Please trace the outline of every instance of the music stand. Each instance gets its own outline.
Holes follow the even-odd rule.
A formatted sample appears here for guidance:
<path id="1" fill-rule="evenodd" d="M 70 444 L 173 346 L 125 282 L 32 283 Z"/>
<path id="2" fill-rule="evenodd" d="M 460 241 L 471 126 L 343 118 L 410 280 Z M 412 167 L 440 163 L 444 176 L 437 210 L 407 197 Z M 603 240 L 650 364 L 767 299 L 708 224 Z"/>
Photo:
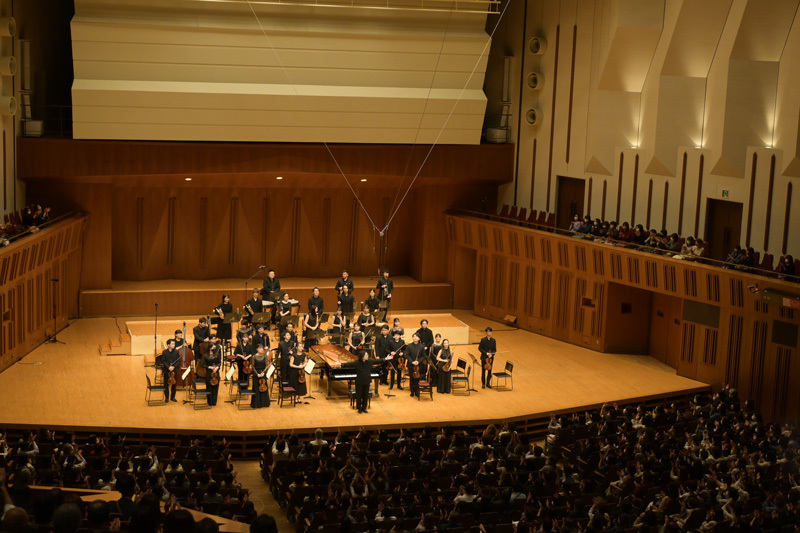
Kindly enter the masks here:
<path id="1" fill-rule="evenodd" d="M 261 312 L 257 313 L 254 313 L 251 318 L 251 323 L 255 325 L 260 324 L 268 324 L 270 320 L 271 316 L 271 312 Z"/>
<path id="2" fill-rule="evenodd" d="M 308 356 L 309 356 L 304 368 L 299 370 L 301 372 L 305 372 L 308 376 L 306 386 L 307 384 L 307 394 L 303 399 L 315 399 L 315 397 L 310 394 L 310 379 L 316 366 L 316 360 L 312 359 L 309 350 Z M 321 392 L 321 388 L 319 391 Z"/>
<path id="3" fill-rule="evenodd" d="M 473 354 L 469 352 L 467 352 L 471 359 L 472 360 L 473 370 L 472 374 L 470 378 L 471 382 L 469 386 L 469 392 L 473 391 L 477 392 L 477 391 L 473 386 L 474 381 L 475 377 L 475 365 L 478 365 L 480 371 L 480 364 L 479 362 Z"/>
<path id="4" fill-rule="evenodd" d="M 283 296 L 285 293 L 285 291 L 274 291 L 269 293 L 269 300 L 276 303 L 282 300 Z"/>

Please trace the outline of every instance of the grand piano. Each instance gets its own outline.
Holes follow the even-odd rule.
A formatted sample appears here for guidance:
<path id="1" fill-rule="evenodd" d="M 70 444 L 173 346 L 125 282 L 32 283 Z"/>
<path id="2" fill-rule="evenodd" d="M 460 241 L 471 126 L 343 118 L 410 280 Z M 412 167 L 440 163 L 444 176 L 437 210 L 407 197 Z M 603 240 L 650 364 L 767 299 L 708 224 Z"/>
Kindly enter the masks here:
<path id="1" fill-rule="evenodd" d="M 313 345 L 310 349 L 315 358 L 325 363 L 328 370 L 328 376 L 327 397 L 331 396 L 332 381 L 347 381 L 349 388 L 356 376 L 355 370 L 350 368 L 341 368 L 341 364 L 356 361 L 357 357 L 341 346 L 330 344 L 323 345 Z M 374 396 L 379 397 L 379 383 L 384 371 L 379 366 L 375 366 L 371 374 L 374 381 Z"/>

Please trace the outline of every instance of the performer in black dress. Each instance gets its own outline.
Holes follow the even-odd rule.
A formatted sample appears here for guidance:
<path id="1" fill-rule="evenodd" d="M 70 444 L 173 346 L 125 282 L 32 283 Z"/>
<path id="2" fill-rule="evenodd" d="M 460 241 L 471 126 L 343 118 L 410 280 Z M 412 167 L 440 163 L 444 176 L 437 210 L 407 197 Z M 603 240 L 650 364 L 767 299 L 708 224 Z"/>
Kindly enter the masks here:
<path id="1" fill-rule="evenodd" d="M 276 306 L 277 312 L 277 321 L 282 322 L 283 317 L 287 317 L 291 316 L 292 306 L 288 293 L 284 293 L 282 300 L 278 302 Z"/>
<path id="2" fill-rule="evenodd" d="M 254 314 L 263 312 L 263 300 L 260 294 L 260 289 L 254 288 L 252 292 L 252 297 L 246 302 L 244 310 L 251 319 Z"/>
<path id="3" fill-rule="evenodd" d="M 342 337 L 345 331 L 349 326 L 348 319 L 343 313 L 341 309 L 338 308 L 331 322 L 332 327 L 327 331 L 330 338 L 330 343 L 338 345 L 344 344 Z"/>
<path id="4" fill-rule="evenodd" d="M 202 360 L 202 365 L 206 370 L 205 381 L 206 387 L 210 393 L 207 397 L 208 405 L 215 406 L 217 403 L 220 377 L 221 355 L 219 345 L 211 345 Z M 211 383 L 216 380 L 216 384 Z"/>
<path id="5" fill-rule="evenodd" d="M 324 312 L 324 299 L 320 295 L 320 290 L 318 287 L 314 287 L 312 294 L 308 301 L 308 312 L 315 311 L 318 316 L 321 316 Z"/>
<path id="6" fill-rule="evenodd" d="M 364 306 L 367 307 L 370 313 L 373 313 L 379 309 L 379 301 L 377 297 L 376 298 L 376 293 L 375 289 L 370 289 L 369 293 L 369 297 L 364 301 Z"/>
<path id="7" fill-rule="evenodd" d="M 354 312 L 354 298 L 350 292 L 350 288 L 346 285 L 342 287 L 342 291 L 338 298 L 338 304 L 340 309 L 346 314 L 350 314 Z"/>
<path id="8" fill-rule="evenodd" d="M 176 394 L 178 374 L 180 370 L 180 354 L 176 348 L 176 342 L 174 338 L 167 341 L 167 348 L 162 352 L 161 359 L 161 368 L 164 376 L 165 396 L 165 402 L 170 401 L 176 402 L 175 396 Z M 170 374 L 175 382 L 170 385 Z"/>
<path id="9" fill-rule="evenodd" d="M 314 308 L 305 316 L 303 322 L 304 330 L 303 339 L 305 348 L 310 350 L 310 347 L 319 343 L 318 336 L 320 332 L 320 322 L 319 317 Z"/>
<path id="10" fill-rule="evenodd" d="M 256 346 L 256 353 L 253 359 L 253 388 L 254 394 L 251 400 L 251 407 L 255 408 L 270 407 L 270 400 L 268 384 L 266 373 L 269 365 L 264 346 L 260 344 Z M 261 389 L 263 384 L 264 390 L 262 393 Z"/>
<path id="11" fill-rule="evenodd" d="M 350 334 L 348 338 L 347 345 L 348 349 L 352 354 L 357 355 L 363 348 L 365 340 L 365 336 L 361 329 L 361 325 L 357 322 L 353 324 L 353 330 Z"/>
<path id="12" fill-rule="evenodd" d="M 413 343 L 406 346 L 405 352 L 405 356 L 408 367 L 410 395 L 419 397 L 419 382 L 421 378 L 425 373 L 424 364 L 425 358 L 427 351 L 425 347 L 420 341 L 418 334 L 414 333 L 412 337 Z M 415 367 L 419 369 L 420 377 L 414 377 Z"/>
<path id="13" fill-rule="evenodd" d="M 487 326 L 485 330 L 486 336 L 480 340 L 478 349 L 480 353 L 481 367 L 481 378 L 482 388 L 492 388 L 491 384 L 493 359 L 497 351 L 496 341 L 492 336 L 492 328 Z M 492 357 L 492 362 L 489 369 L 485 369 L 488 357 Z"/>
<path id="14" fill-rule="evenodd" d="M 289 385 L 295 389 L 297 395 L 296 398 L 296 403 L 302 403 L 301 397 L 307 395 L 307 378 L 301 383 L 299 379 L 302 373 L 305 377 L 305 372 L 304 368 L 306 363 L 306 355 L 302 346 L 298 346 L 295 352 L 292 356 L 289 365 Z"/>
<path id="15" fill-rule="evenodd" d="M 378 282 L 376 288 L 378 291 L 378 297 L 379 301 L 386 302 L 387 313 L 391 302 L 393 291 L 393 280 L 389 276 L 389 270 L 383 270 L 383 277 Z"/>
<path id="16" fill-rule="evenodd" d="M 390 391 L 394 386 L 396 377 L 398 389 L 403 390 L 402 383 L 402 370 L 399 366 L 398 358 L 404 354 L 405 347 L 405 343 L 402 339 L 399 329 L 394 329 L 392 333 L 393 338 L 390 342 L 390 355 L 394 357 L 390 365 Z"/>
<path id="17" fill-rule="evenodd" d="M 437 374 L 440 366 L 436 363 L 437 357 L 439 353 L 442 349 L 442 335 L 438 333 L 434 337 L 434 341 L 429 350 L 429 359 L 432 363 L 431 364 L 431 369 L 430 382 L 437 382 Z"/>
<path id="18" fill-rule="evenodd" d="M 335 288 L 340 295 L 343 291 L 343 287 L 347 287 L 349 292 L 352 293 L 354 289 L 353 281 L 349 278 L 349 274 L 347 270 L 343 270 L 341 279 L 337 281 Z"/>
<path id="19" fill-rule="evenodd" d="M 229 314 L 233 312 L 233 307 L 230 301 L 230 296 L 227 294 L 222 294 L 222 302 L 213 311 L 218 315 L 217 332 L 217 337 L 223 341 L 226 344 L 230 343 L 232 336 L 232 328 L 231 323 L 224 323 L 221 321 L 229 315 Z"/>
<path id="20" fill-rule="evenodd" d="M 451 393 L 451 369 L 445 370 L 445 366 L 451 361 L 454 355 L 450 347 L 449 340 L 445 339 L 442 343 L 441 350 L 439 350 L 436 356 L 437 365 L 439 369 L 437 381 L 437 392 L 442 393 Z"/>

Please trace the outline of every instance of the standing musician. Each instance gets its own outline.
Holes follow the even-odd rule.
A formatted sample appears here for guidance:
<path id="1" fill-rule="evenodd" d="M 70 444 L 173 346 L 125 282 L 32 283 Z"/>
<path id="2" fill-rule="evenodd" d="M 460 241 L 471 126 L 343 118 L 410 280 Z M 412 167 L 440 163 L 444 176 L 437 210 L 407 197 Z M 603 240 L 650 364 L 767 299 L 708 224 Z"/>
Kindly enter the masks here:
<path id="1" fill-rule="evenodd" d="M 388 360 L 392 359 L 391 355 L 384 359 L 380 359 L 370 360 L 367 350 L 363 350 L 358 353 L 359 359 L 356 361 L 342 364 L 341 366 L 355 368 L 356 372 L 355 384 L 356 386 L 356 403 L 359 414 L 368 412 L 367 408 L 372 369 L 376 365 L 382 365 Z"/>
<path id="2" fill-rule="evenodd" d="M 286 327 L 285 332 L 289 333 L 293 342 L 296 343 L 298 342 L 297 332 L 294 330 L 294 326 L 292 323 L 288 323 Z"/>
<path id="3" fill-rule="evenodd" d="M 255 313 L 259 313 L 263 312 L 263 300 L 260 294 L 260 289 L 254 288 L 252 292 L 252 297 L 248 300 L 245 305 L 245 310 L 248 316 L 252 318 Z"/>
<path id="4" fill-rule="evenodd" d="M 212 344 L 203 357 L 201 363 L 206 370 L 205 375 L 205 380 L 206 388 L 211 392 L 207 396 L 208 404 L 213 407 L 217 404 L 220 376 L 221 357 L 220 348 L 217 344 Z M 211 383 L 216 380 L 216 384 Z"/>
<path id="5" fill-rule="evenodd" d="M 369 297 L 364 301 L 364 306 L 368 308 L 370 313 L 376 312 L 379 308 L 379 302 L 376 296 L 375 289 L 370 289 L 369 293 Z"/>
<path id="6" fill-rule="evenodd" d="M 420 328 L 416 331 L 416 335 L 419 336 L 421 343 L 425 346 L 426 352 L 429 351 L 434 342 L 434 335 L 432 331 L 428 327 L 428 321 L 424 318 L 420 323 Z"/>
<path id="7" fill-rule="evenodd" d="M 283 339 L 279 344 L 280 361 L 277 366 L 281 372 L 281 381 L 286 381 L 288 378 L 288 371 L 291 357 L 293 356 L 296 349 L 296 341 L 292 339 L 291 333 L 288 330 L 284 332 Z"/>
<path id="8" fill-rule="evenodd" d="M 400 324 L 400 319 L 396 317 L 393 321 L 392 334 L 393 336 L 395 331 L 398 331 L 401 337 L 403 337 L 405 333 L 404 329 Z"/>
<path id="9" fill-rule="evenodd" d="M 244 370 L 245 361 L 249 361 L 250 366 L 252 363 L 253 352 L 254 353 L 250 335 L 244 335 L 241 339 L 234 352 L 237 369 L 238 380 L 240 389 L 247 389 L 249 380 L 249 374 Z"/>
<path id="10" fill-rule="evenodd" d="M 404 340 L 401 338 L 401 334 L 399 330 L 395 329 L 392 333 L 393 338 L 389 345 L 390 347 L 390 354 L 394 360 L 390 365 L 390 371 L 391 377 L 390 386 L 390 390 L 394 387 L 395 377 L 397 378 L 397 385 L 399 390 L 403 390 L 402 383 L 402 370 L 399 366 L 398 357 L 402 356 L 406 348 Z"/>
<path id="11" fill-rule="evenodd" d="M 209 326 L 205 317 L 199 317 L 198 325 L 193 328 L 193 350 L 198 356 L 201 352 L 201 344 L 207 343 L 210 338 L 211 334 Z"/>
<path id="12" fill-rule="evenodd" d="M 361 326 L 362 330 L 366 332 L 366 328 L 375 325 L 375 318 L 370 312 L 369 306 L 365 303 L 362 309 L 362 313 L 358 317 L 356 322 Z"/>
<path id="13" fill-rule="evenodd" d="M 437 392 L 442 393 L 451 393 L 451 370 L 452 360 L 454 355 L 451 350 L 449 340 L 445 339 L 442 343 L 441 348 L 436 355 L 436 360 L 439 370 L 437 380 Z"/>
<path id="14" fill-rule="evenodd" d="M 258 345 L 262 345 L 267 352 L 270 348 L 270 340 L 269 336 L 265 331 L 265 327 L 263 324 L 259 324 L 256 328 L 256 332 L 253 336 L 253 346 L 257 347 Z"/>
<path id="15" fill-rule="evenodd" d="M 346 314 L 354 312 L 354 298 L 351 293 L 349 287 L 346 285 L 342 287 L 342 291 L 338 297 L 338 304 L 340 309 Z"/>
<path id="16" fill-rule="evenodd" d="M 289 385 L 295 389 L 296 393 L 295 403 L 302 403 L 301 396 L 307 396 L 307 384 L 305 379 L 302 383 L 300 380 L 301 375 L 305 375 L 305 371 L 306 355 L 302 346 L 303 345 L 298 345 L 296 350 L 289 362 L 288 377 Z"/>
<path id="17" fill-rule="evenodd" d="M 304 333 L 303 335 L 305 348 L 308 349 L 313 345 L 318 344 L 318 338 L 320 330 L 320 318 L 316 311 L 316 306 L 309 311 L 303 319 Z"/>
<path id="18" fill-rule="evenodd" d="M 432 370 L 431 381 L 432 382 L 436 380 L 435 376 L 438 372 L 441 365 L 439 365 L 436 363 L 438 355 L 442 349 L 442 335 L 438 333 L 434 336 L 434 341 L 432 345 L 429 350 L 430 359 L 432 361 L 431 372 Z"/>
<path id="19" fill-rule="evenodd" d="M 275 275 L 275 270 L 269 269 L 266 279 L 264 277 L 261 293 L 263 299 L 273 301 L 278 297 L 275 293 L 281 293 L 281 285 L 279 280 Z M 276 306 L 272 308 L 272 317 L 273 323 L 276 319 Z"/>
<path id="20" fill-rule="evenodd" d="M 331 337 L 330 342 L 333 344 L 340 344 L 340 338 L 349 326 L 348 320 L 339 307 L 336 312 L 331 322 L 331 327 L 328 331 L 328 335 Z"/>
<path id="21" fill-rule="evenodd" d="M 267 357 L 265 353 L 265 346 L 261 344 L 256 344 L 256 352 L 253 358 L 253 367 L 252 374 L 253 378 L 252 389 L 255 392 L 251 399 L 251 407 L 256 408 L 269 407 L 270 403 L 269 391 L 267 383 L 266 373 L 269 365 Z M 265 390 L 261 392 L 262 385 L 261 379 L 264 379 L 263 386 Z"/>
<path id="22" fill-rule="evenodd" d="M 425 374 L 424 369 L 425 358 L 427 351 L 425 346 L 420 341 L 420 336 L 415 332 L 412 337 L 412 344 L 406 346 L 405 353 L 405 357 L 408 365 L 409 379 L 410 396 L 415 396 L 419 397 L 419 382 L 421 376 Z M 420 377 L 413 377 L 416 369 L 419 370 Z"/>
<path id="23" fill-rule="evenodd" d="M 241 323 L 241 327 L 237 331 L 236 338 L 237 336 L 237 344 L 241 344 L 243 337 L 252 337 L 253 332 L 253 328 L 249 318 L 247 317 L 243 317 Z"/>
<path id="24" fill-rule="evenodd" d="M 377 336 L 375 344 L 375 354 L 378 359 L 385 359 L 391 351 L 391 343 L 392 339 L 389 334 L 390 330 L 388 325 L 384 324 L 381 328 L 381 333 Z M 383 373 L 381 384 L 388 385 L 388 375 L 390 371 L 389 368 L 384 367 L 384 375 Z"/>
<path id="25" fill-rule="evenodd" d="M 344 287 L 347 287 L 348 291 L 352 294 L 354 287 L 352 280 L 350 280 L 348 270 L 343 270 L 341 279 L 336 282 L 335 288 L 340 295 L 343 291 Z"/>
<path id="26" fill-rule="evenodd" d="M 175 398 L 177 386 L 177 375 L 179 371 L 180 359 L 180 354 L 176 348 L 176 342 L 174 338 L 167 341 L 167 348 L 162 352 L 161 359 L 161 364 L 164 377 L 165 392 L 165 403 L 169 401 L 177 402 Z M 169 383 L 172 379 L 172 384 Z"/>
<path id="27" fill-rule="evenodd" d="M 383 272 L 383 276 L 378 282 L 376 288 L 379 292 L 378 297 L 380 301 L 385 301 L 387 304 L 387 312 L 390 305 L 393 293 L 393 280 L 389 276 L 389 271 L 385 269 Z"/>
<path id="28" fill-rule="evenodd" d="M 175 337 L 174 338 L 176 346 L 176 349 L 181 347 L 182 346 L 186 343 L 186 341 L 183 337 L 183 332 L 181 329 L 177 329 L 174 333 Z"/>
<path id="29" fill-rule="evenodd" d="M 494 356 L 497 352 L 496 341 L 492 336 L 493 331 L 491 327 L 486 327 L 485 330 L 486 336 L 480 340 L 479 347 L 481 366 L 481 378 L 482 388 L 492 388 L 491 384 L 493 360 Z M 488 357 L 492 357 L 492 362 L 489 369 L 485 368 Z"/>
<path id="30" fill-rule="evenodd" d="M 291 315 L 292 307 L 288 293 L 284 293 L 282 300 L 278 302 L 276 306 L 277 310 L 277 320 L 280 322 L 283 317 Z"/>
<path id="31" fill-rule="evenodd" d="M 230 323 L 223 323 L 222 320 L 229 314 L 233 312 L 233 307 L 230 301 L 230 296 L 227 294 L 222 294 L 222 302 L 214 309 L 214 313 L 218 315 L 217 330 L 217 337 L 222 340 L 224 344 L 229 343 L 232 337 L 232 327 Z"/>
<path id="32" fill-rule="evenodd" d="M 353 324 L 353 330 L 350 334 L 347 341 L 349 351 L 356 356 L 363 348 L 365 339 L 365 335 L 361 330 L 361 325 L 357 322 Z"/>
<path id="33" fill-rule="evenodd" d="M 318 316 L 321 316 L 324 312 L 324 299 L 320 295 L 320 290 L 318 287 L 314 287 L 312 295 L 308 300 L 308 312 L 315 311 Z"/>

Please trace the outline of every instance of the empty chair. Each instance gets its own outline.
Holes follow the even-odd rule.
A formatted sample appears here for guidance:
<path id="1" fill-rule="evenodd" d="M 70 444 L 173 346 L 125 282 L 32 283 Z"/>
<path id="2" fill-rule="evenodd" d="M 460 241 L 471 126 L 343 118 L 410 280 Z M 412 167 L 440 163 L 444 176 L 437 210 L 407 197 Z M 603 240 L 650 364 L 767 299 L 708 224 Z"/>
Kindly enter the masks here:
<path id="1" fill-rule="evenodd" d="M 502 372 L 497 372 L 492 375 L 497 380 L 495 386 L 495 390 L 513 390 L 513 372 L 514 364 L 510 361 L 506 361 L 504 369 Z M 499 380 L 503 380 L 502 385 Z M 508 385 L 510 381 L 510 388 Z"/>
<path id="2" fill-rule="evenodd" d="M 153 385 L 149 376 L 146 373 L 147 384 L 147 388 L 145 398 L 148 406 L 157 405 L 166 405 L 167 401 L 165 393 L 166 393 L 166 385 Z M 159 398 L 156 400 L 152 399 L 152 395 L 154 392 L 159 394 Z M 161 395 L 164 395 L 162 401 Z"/>
<path id="3" fill-rule="evenodd" d="M 547 227 L 554 228 L 555 226 L 555 219 L 556 221 L 555 213 L 549 213 L 546 220 L 545 224 Z"/>
<path id="4" fill-rule="evenodd" d="M 509 213 L 510 209 L 510 207 L 508 204 L 504 204 L 501 210 L 498 215 L 498 216 L 503 217 L 507 217 Z"/>
<path id="5" fill-rule="evenodd" d="M 458 359 L 456 363 L 456 367 L 451 369 L 451 376 L 462 376 L 465 374 L 467 365 L 466 361 L 462 359 Z"/>
<path id="6" fill-rule="evenodd" d="M 468 396 L 471 392 L 471 388 L 469 382 L 472 366 L 467 366 L 465 374 L 460 376 L 454 375 L 451 376 L 452 384 L 451 392 L 454 394 L 459 390 L 465 391 Z"/>
<path id="7" fill-rule="evenodd" d="M 518 208 L 515 204 L 515 206 L 512 206 L 510 211 L 507 217 L 513 219 L 515 219 L 517 216 Z"/>
<path id="8" fill-rule="evenodd" d="M 538 215 L 536 222 L 536 224 L 540 226 L 544 226 L 546 222 L 547 217 L 547 213 L 545 211 L 541 211 Z"/>
<path id="9" fill-rule="evenodd" d="M 527 208 L 521 207 L 517 215 L 517 220 L 521 222 L 525 222 L 527 219 Z"/>
<path id="10" fill-rule="evenodd" d="M 421 378 L 419 382 L 419 389 L 418 400 L 421 400 L 422 395 L 429 394 L 431 400 L 433 400 L 433 388 L 432 383 L 430 380 L 431 371 L 430 370 L 430 364 L 426 375 Z"/>
<path id="11" fill-rule="evenodd" d="M 532 209 L 529 216 L 527 220 L 528 224 L 535 224 L 537 220 L 538 215 L 538 211 L 534 209 Z"/>
<path id="12" fill-rule="evenodd" d="M 763 270 L 772 271 L 774 270 L 774 258 L 773 254 L 764 253 L 759 265 L 758 264 L 758 268 Z"/>

